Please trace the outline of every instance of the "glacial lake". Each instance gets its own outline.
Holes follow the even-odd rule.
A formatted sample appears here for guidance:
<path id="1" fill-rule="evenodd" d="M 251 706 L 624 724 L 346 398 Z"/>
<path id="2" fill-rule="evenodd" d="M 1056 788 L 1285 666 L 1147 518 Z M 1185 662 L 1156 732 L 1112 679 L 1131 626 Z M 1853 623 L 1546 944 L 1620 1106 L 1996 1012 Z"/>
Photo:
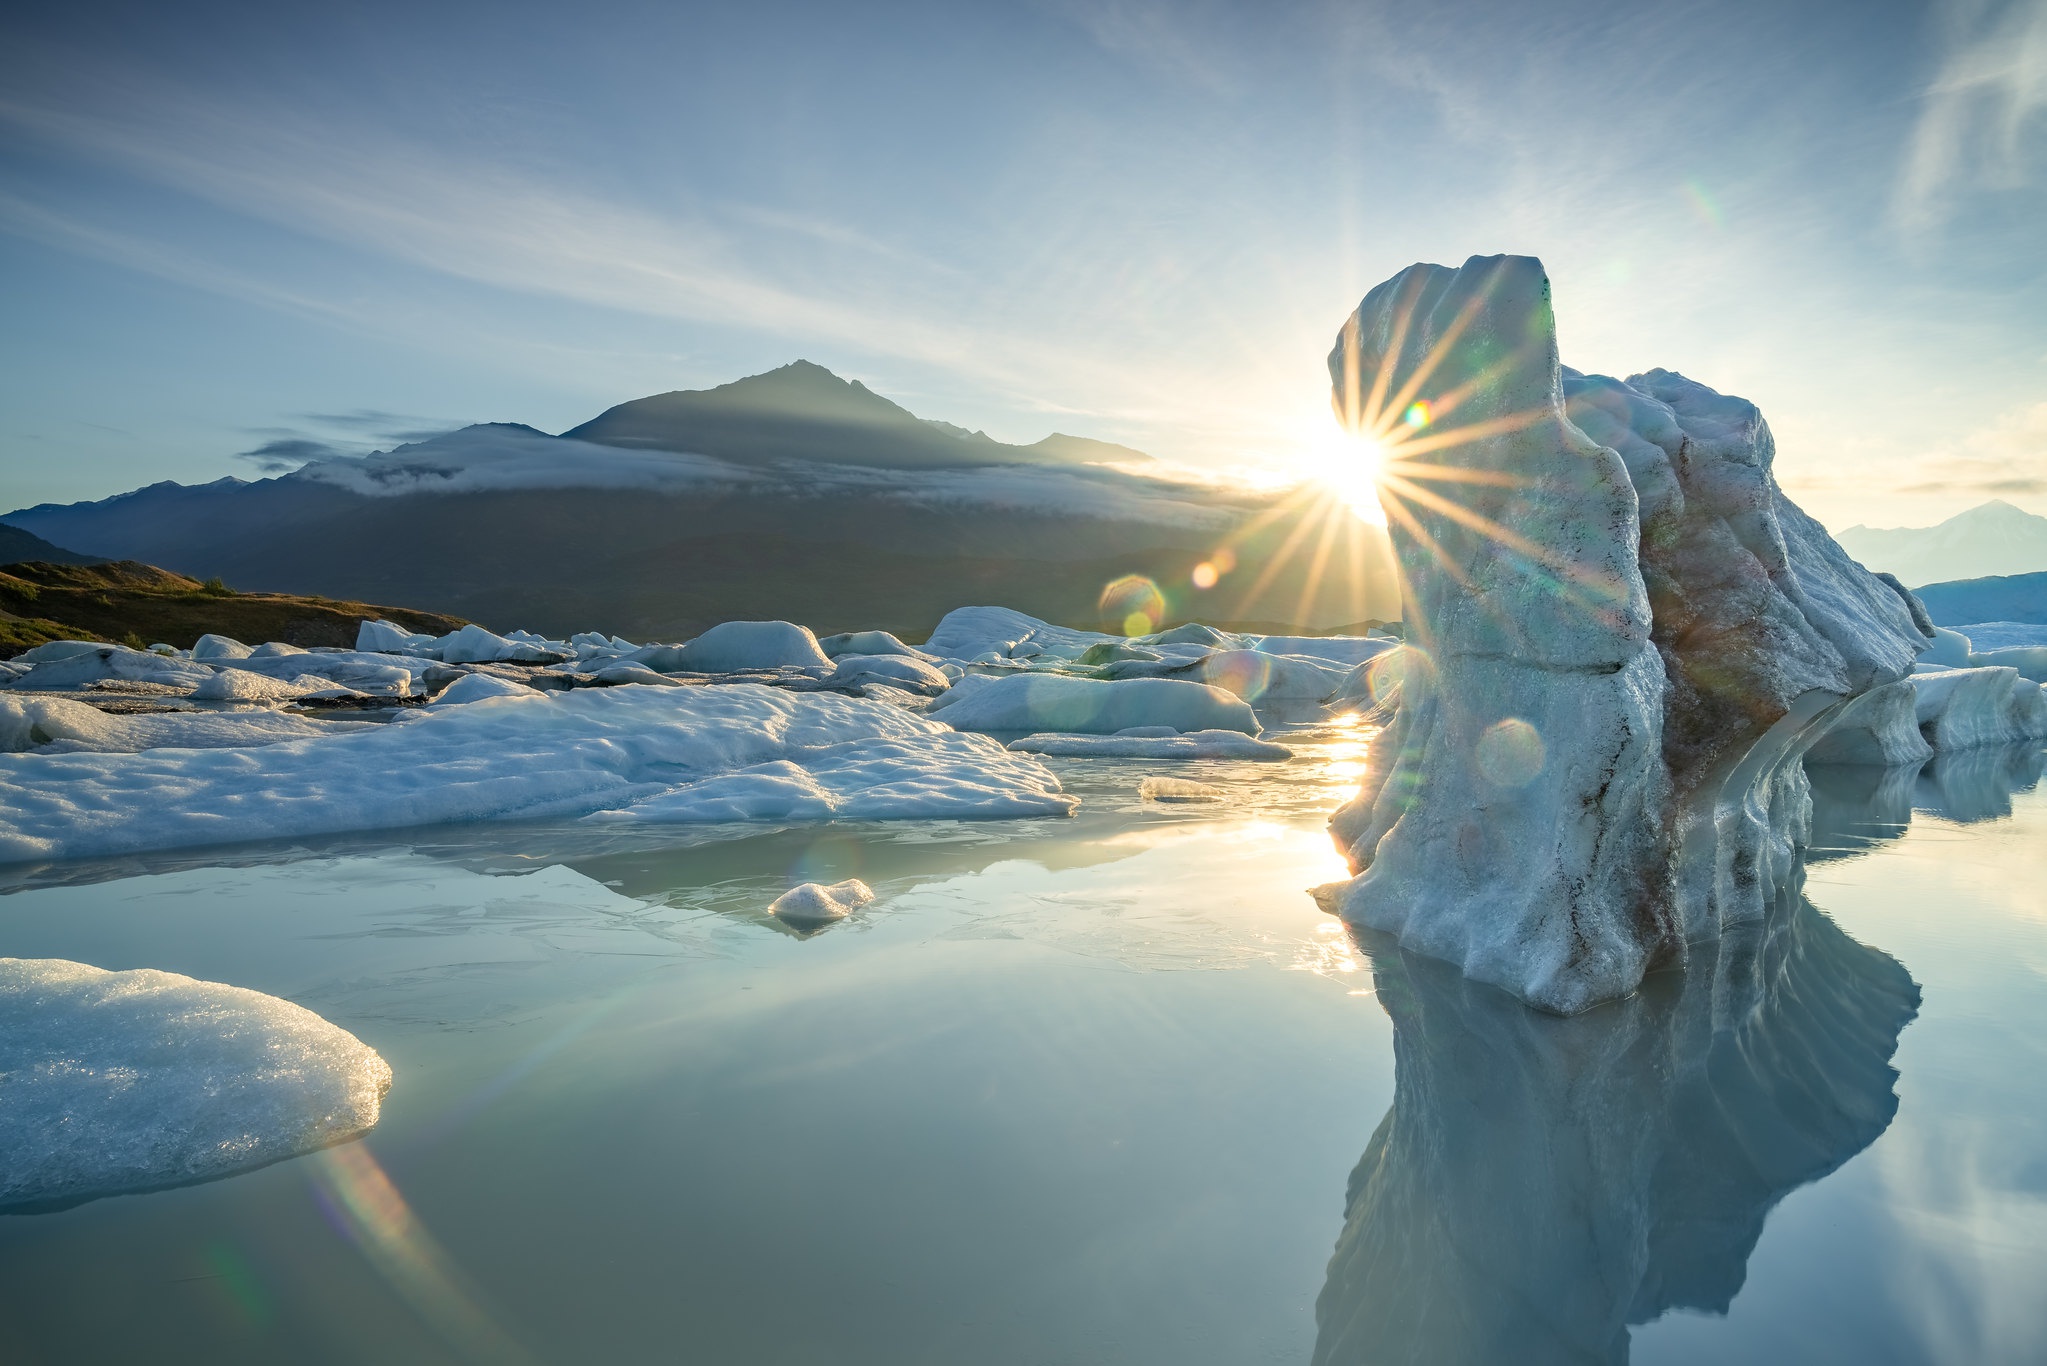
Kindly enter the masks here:
<path id="1" fill-rule="evenodd" d="M 1305 891 L 1345 876 L 1322 822 L 1358 781 L 1365 731 L 1338 724 L 1299 728 L 1290 764 L 1050 760 L 1084 805 L 1074 819 L 593 835 L 577 825 L 432 830 L 0 873 L 0 954 L 166 969 L 298 1001 L 379 1049 L 396 1073 L 380 1124 L 366 1139 L 207 1184 L 0 1218 L 0 1361 L 39 1362 L 558 1363 L 1253 1363 L 1465 1359 L 1481 1344 L 1515 1343 L 1512 1361 L 2038 1363 L 2047 1356 L 2047 814 L 2038 750 L 1968 754 L 1915 772 L 1818 771 L 1813 854 L 1773 936 L 1741 951 L 1780 967 L 1756 1000 L 1714 990 L 1710 968 L 1658 975 L 1634 1000 L 1558 1022 L 1339 925 Z M 880 895 L 850 920 L 801 938 L 764 915 L 791 882 L 852 876 Z M 1166 806 L 1137 797 L 1150 772 L 1221 786 L 1223 802 Z"/>

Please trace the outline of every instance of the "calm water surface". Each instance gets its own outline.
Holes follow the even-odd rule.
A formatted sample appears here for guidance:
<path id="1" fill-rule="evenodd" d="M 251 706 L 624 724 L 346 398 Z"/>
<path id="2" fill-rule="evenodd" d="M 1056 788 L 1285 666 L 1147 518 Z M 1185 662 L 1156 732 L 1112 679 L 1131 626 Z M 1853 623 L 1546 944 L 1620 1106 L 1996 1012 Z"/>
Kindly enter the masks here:
<path id="1" fill-rule="evenodd" d="M 0 1219 L 0 1361 L 913 1363 L 1519 1361 L 2040 1363 L 2047 1350 L 2047 811 L 2036 754 L 1994 755 L 1922 774 L 1821 773 L 1816 856 L 1770 932 L 1578 1021 L 1552 1021 L 1329 921 L 1304 891 L 1343 875 L 1321 821 L 1357 777 L 1362 731 L 1306 730 L 1289 765 L 1054 762 L 1087 805 L 1075 820 L 692 832 L 667 845 L 562 827 L 446 831 L 15 873 L 0 901 L 0 954 L 172 970 L 294 999 L 376 1046 L 396 1073 L 381 1123 L 368 1139 L 215 1183 Z M 880 893 L 855 919 L 800 939 L 763 914 L 791 881 L 856 875 Z M 1140 777 L 1161 770 L 1218 784 L 1229 801 L 1173 808 L 1137 800 Z"/>

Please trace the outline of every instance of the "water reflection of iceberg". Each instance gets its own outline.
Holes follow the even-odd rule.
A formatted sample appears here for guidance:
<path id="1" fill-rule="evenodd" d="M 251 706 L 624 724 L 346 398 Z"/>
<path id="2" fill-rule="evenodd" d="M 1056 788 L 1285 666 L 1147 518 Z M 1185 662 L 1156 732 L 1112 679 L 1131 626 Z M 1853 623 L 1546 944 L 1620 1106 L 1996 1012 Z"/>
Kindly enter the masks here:
<path id="1" fill-rule="evenodd" d="M 1678 1307 L 1723 1312 L 1741 1286 L 1766 1214 L 1786 1193 L 1835 1169 L 1881 1134 L 1897 1108 L 1890 1058 L 1920 996 L 1903 966 L 1848 937 L 1803 897 L 1796 877 L 1762 921 L 1731 927 L 1682 971 L 1652 974 L 1635 996 L 1574 1018 L 1542 1014 L 1442 963 L 1404 952 L 1388 937 L 1359 932 L 1395 1030 L 1396 1098 L 1350 1179 L 1346 1217 L 1317 1306 L 1317 1362 L 1625 1362 L 1629 1328 Z"/>

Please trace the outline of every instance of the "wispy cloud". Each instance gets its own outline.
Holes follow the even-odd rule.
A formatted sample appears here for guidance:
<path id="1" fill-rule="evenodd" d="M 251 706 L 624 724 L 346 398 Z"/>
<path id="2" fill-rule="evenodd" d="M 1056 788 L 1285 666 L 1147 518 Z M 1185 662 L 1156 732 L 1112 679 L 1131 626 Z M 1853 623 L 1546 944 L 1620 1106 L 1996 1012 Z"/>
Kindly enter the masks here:
<path id="1" fill-rule="evenodd" d="M 296 469 L 311 461 L 335 458 L 344 454 L 343 450 L 331 444 L 303 437 L 279 437 L 265 442 L 249 450 L 237 453 L 234 458 L 250 462 L 264 473 L 281 473 Z"/>
<path id="2" fill-rule="evenodd" d="M 1986 428 L 1974 432 L 1951 447 L 1934 453 L 1917 470 L 1924 477 L 1900 487 L 1902 493 L 1957 493 L 1993 495 L 2047 495 L 2047 401 L 2010 411 Z"/>
<path id="3" fill-rule="evenodd" d="M 1909 142 L 1893 202 L 1898 224 L 1915 233 L 1937 227 L 1951 215 L 1963 193 L 1984 188 L 2015 188 L 2027 183 L 2038 159 L 2038 117 L 2047 104 L 2047 0 L 1945 0 L 1940 20 L 1944 49 L 1938 68 L 1923 95 L 1923 106 Z"/>

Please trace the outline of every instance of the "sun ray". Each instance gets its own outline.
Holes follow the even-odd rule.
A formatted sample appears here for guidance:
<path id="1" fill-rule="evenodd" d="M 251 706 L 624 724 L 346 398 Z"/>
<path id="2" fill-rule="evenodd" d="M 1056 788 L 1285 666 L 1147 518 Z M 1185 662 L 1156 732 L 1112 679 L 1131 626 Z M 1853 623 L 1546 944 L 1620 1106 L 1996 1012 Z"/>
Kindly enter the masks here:
<path id="1" fill-rule="evenodd" d="M 1294 620 L 1303 624 L 1307 623 L 1309 610 L 1321 585 L 1322 576 L 1326 569 L 1336 534 L 1350 510 L 1347 504 L 1331 500 L 1324 513 L 1321 536 L 1309 564 Z"/>

